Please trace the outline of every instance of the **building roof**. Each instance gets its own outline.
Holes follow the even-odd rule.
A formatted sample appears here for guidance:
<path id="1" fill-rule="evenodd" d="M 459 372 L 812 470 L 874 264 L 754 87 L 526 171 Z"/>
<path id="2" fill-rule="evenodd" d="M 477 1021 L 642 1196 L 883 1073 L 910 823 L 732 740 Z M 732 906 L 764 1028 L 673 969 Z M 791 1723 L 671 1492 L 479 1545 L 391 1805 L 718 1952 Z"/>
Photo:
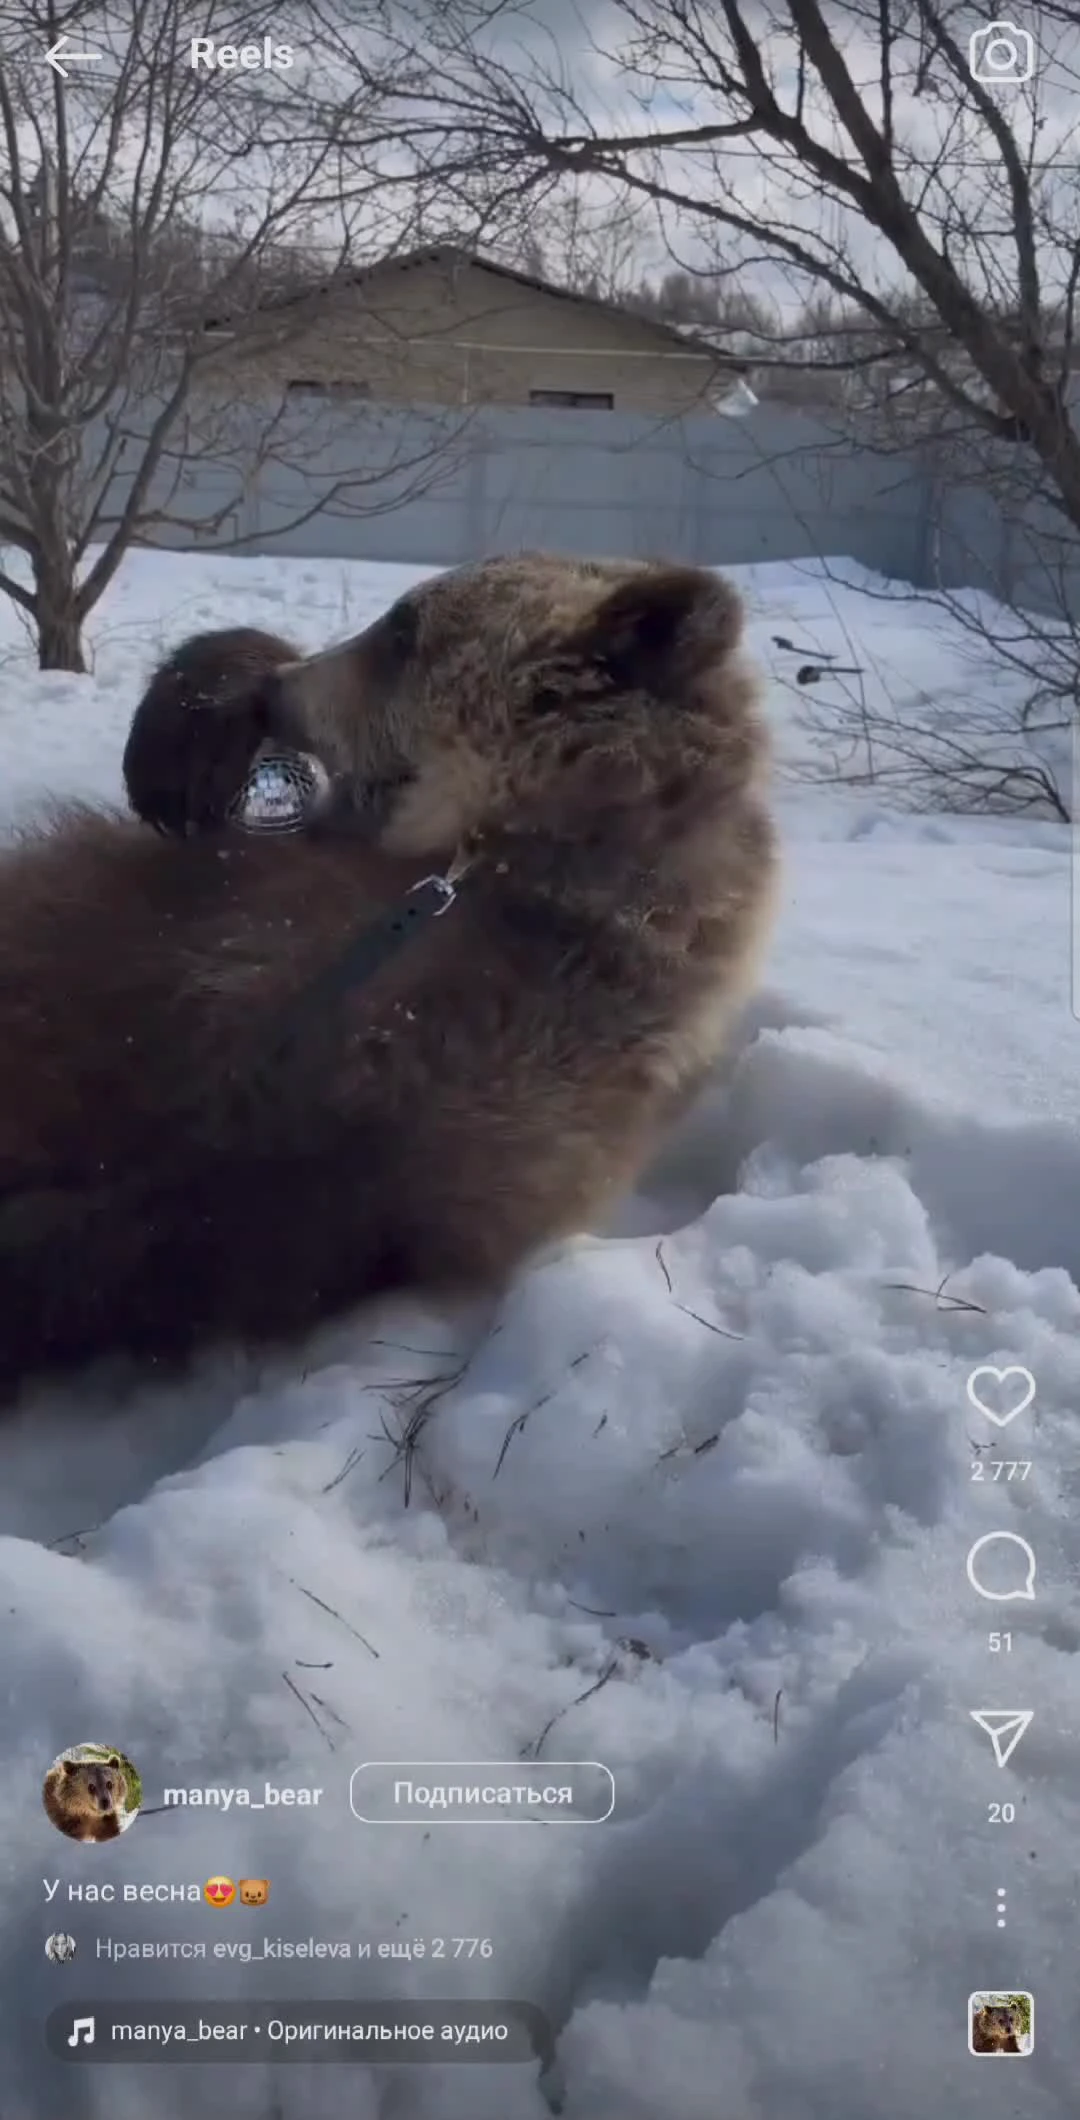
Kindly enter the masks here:
<path id="1" fill-rule="evenodd" d="M 646 327 L 685 352 L 698 353 L 715 367 L 738 376 L 749 374 L 751 364 L 700 335 L 684 331 L 621 304 L 557 284 L 500 263 L 459 246 L 441 243 L 386 256 L 367 266 L 343 272 L 319 284 L 273 297 L 259 305 L 265 312 L 294 306 L 343 287 L 359 286 L 377 276 L 432 266 L 453 270 L 472 269 L 558 299 L 604 311 Z M 225 326 L 226 318 L 207 318 L 204 328 L 210 331 Z"/>

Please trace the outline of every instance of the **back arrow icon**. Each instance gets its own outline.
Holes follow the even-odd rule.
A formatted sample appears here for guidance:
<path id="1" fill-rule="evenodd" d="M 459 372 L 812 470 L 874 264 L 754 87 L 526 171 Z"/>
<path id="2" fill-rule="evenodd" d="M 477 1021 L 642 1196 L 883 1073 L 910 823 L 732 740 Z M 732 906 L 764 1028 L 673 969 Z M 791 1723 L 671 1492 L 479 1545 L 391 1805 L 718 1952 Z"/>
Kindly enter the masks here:
<path id="1" fill-rule="evenodd" d="M 69 79 L 65 66 L 60 63 L 62 57 L 67 63 L 83 61 L 95 61 L 103 55 L 91 52 L 66 51 L 67 37 L 66 33 L 61 35 L 45 55 L 46 61 L 63 80 Z"/>

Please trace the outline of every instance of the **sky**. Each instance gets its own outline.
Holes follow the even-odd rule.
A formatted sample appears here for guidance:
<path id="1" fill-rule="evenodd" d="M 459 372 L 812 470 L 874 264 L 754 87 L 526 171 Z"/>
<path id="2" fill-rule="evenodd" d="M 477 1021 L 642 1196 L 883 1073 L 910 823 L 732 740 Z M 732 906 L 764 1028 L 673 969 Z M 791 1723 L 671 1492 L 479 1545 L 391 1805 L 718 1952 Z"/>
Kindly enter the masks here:
<path id="1" fill-rule="evenodd" d="M 480 2 L 469 18 L 485 22 L 481 41 L 558 132 L 653 131 L 738 117 L 743 107 L 709 83 L 711 60 L 688 67 L 674 32 L 672 14 L 656 0 L 604 0 L 586 11 L 577 0 L 534 0 L 526 7 L 491 7 Z M 989 291 L 1015 277 L 1002 260 L 1011 247 L 999 149 L 965 79 L 957 79 L 940 55 L 919 72 L 924 45 L 902 29 L 893 50 L 895 154 L 935 241 L 946 227 L 951 253 L 966 258 L 975 285 Z M 856 210 L 821 194 L 779 150 L 757 135 L 726 144 L 703 161 L 669 149 L 660 165 L 666 184 L 706 202 L 726 193 L 733 208 L 753 218 L 760 231 L 796 232 L 822 258 L 841 248 L 871 283 L 886 281 L 897 272 L 892 249 Z M 994 72 L 988 92 L 1033 171 L 1047 223 L 1059 220 L 1075 232 L 1080 168 L 1080 15 L 1067 25 L 1058 7 L 1027 8 L 1016 24 L 1017 71 L 1025 73 L 1031 37 L 1032 77 L 1011 82 Z M 651 260 L 658 245 L 690 266 L 741 261 L 759 287 L 784 300 L 790 275 L 768 258 L 771 245 L 710 226 L 706 214 L 667 208 L 639 230 L 639 255 Z M 876 7 L 861 0 L 855 7 L 826 4 L 825 15 L 874 121 L 882 110 Z M 762 53 L 782 104 L 794 106 L 797 55 L 784 8 L 746 9 L 760 26 Z M 975 55 L 985 75 L 1009 53 L 999 41 L 987 56 L 984 11 L 964 4 L 946 11 L 949 31 L 965 52 L 972 37 L 985 36 Z M 855 153 L 811 73 L 805 98 L 809 124 L 822 145 L 850 160 Z M 1064 282 L 1069 266 L 1049 228 L 1042 250 L 1049 284 Z M 729 53 L 715 10 L 696 10 L 690 0 L 688 18 L 695 28 L 706 22 L 715 53 Z M 652 32 L 635 71 L 635 24 Z M 603 211 L 605 188 L 587 179 L 595 210 Z M 421 5 L 419 15 L 433 25 L 443 15 Z"/>
<path id="2" fill-rule="evenodd" d="M 535 0 L 508 7 L 495 0 L 438 0 L 395 0 L 385 21 L 398 22 L 402 72 L 419 57 L 418 84 L 439 94 L 469 85 L 467 60 L 425 55 L 425 40 L 444 46 L 465 24 L 556 131 L 693 125 L 739 115 L 740 106 L 679 58 L 672 36 L 675 14 L 658 0 Z M 854 210 L 808 182 L 783 153 L 758 136 L 727 143 L 703 159 L 668 150 L 661 161 L 664 183 L 704 203 L 721 198 L 754 223 L 754 234 L 740 234 L 696 211 L 644 204 L 623 247 L 628 271 L 656 275 L 669 263 L 730 270 L 786 313 L 808 292 L 769 236 L 792 234 L 824 262 L 842 255 L 871 286 L 895 281 L 899 269 L 890 245 Z M 978 293 L 1007 300 L 1016 288 L 1015 259 L 999 151 L 967 88 L 935 60 L 914 80 L 922 46 L 903 30 L 894 49 L 895 125 L 908 196 L 918 198 L 930 238 L 963 262 Z M 234 168 L 221 163 L 208 197 L 199 157 L 191 168 L 192 210 L 211 221 L 256 207 L 292 171 L 308 119 L 302 97 L 315 92 L 335 111 L 357 84 L 355 65 L 379 51 L 375 0 L 308 0 L 280 19 L 296 56 L 290 73 L 210 82 L 198 107 L 212 155 L 217 113 L 234 124 L 241 95 L 257 93 L 267 114 L 261 147 L 249 140 Z M 1039 250 L 1048 293 L 1064 284 L 1080 214 L 1080 14 L 1067 25 L 1063 6 L 1048 4 L 1016 10 L 1016 51 L 1024 71 L 1026 35 L 1032 39 L 1033 73 L 1028 81 L 995 80 L 989 93 L 1035 171 L 1043 227 Z M 322 206 L 307 218 L 308 231 L 329 256 L 340 252 L 346 226 L 358 250 L 368 253 L 409 237 L 410 196 L 369 186 L 373 165 L 389 178 L 406 166 L 411 103 L 407 96 L 396 111 L 402 137 L 367 147 L 370 114 L 357 118 L 353 195 L 341 211 Z M 0 0 L 0 64 L 18 73 L 46 142 L 60 107 L 77 135 L 88 101 L 105 80 L 88 65 L 65 90 L 47 77 L 25 0 Z M 231 38 L 277 29 L 277 12 L 264 0 L 246 10 L 233 0 L 140 0 L 136 14 L 152 57 L 156 19 Z M 875 0 L 826 1 L 825 13 L 875 121 L 881 114 Z M 747 18 L 760 28 L 762 53 L 781 101 L 791 106 L 798 71 L 785 8 L 747 2 Z M 131 16 L 88 1 L 77 17 L 77 42 L 123 50 Z M 491 210 L 482 241 L 521 241 L 520 221 L 506 218 L 513 185 L 503 176 L 472 201 Z M 854 152 L 812 79 L 806 95 L 807 120 L 823 146 L 850 159 Z M 610 184 L 591 178 L 566 180 L 600 225 L 616 201 Z M 460 216 L 458 197 L 437 175 L 425 203 L 425 230 Z M 983 11 L 964 2 L 945 11 L 950 31 L 962 46 L 987 28 Z M 553 273 L 558 271 L 558 233 L 551 203 L 538 209 L 533 230 L 547 239 Z M 680 0 L 689 21 L 707 23 L 718 54 L 726 50 L 716 11 Z M 635 20 L 656 32 L 634 70 Z M 117 166 L 134 163 L 136 141 Z"/>

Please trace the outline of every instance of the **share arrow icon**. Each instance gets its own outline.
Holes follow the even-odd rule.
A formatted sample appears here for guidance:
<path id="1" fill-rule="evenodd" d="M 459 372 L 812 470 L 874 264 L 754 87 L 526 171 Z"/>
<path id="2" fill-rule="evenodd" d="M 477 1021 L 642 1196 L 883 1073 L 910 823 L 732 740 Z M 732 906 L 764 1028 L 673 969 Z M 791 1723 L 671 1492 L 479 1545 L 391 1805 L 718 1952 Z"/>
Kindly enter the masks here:
<path id="1" fill-rule="evenodd" d="M 990 1738 L 998 1768 L 1005 1767 L 1033 1719 L 1033 1711 L 1008 1711 L 975 1710 L 969 1711 L 971 1718 Z"/>

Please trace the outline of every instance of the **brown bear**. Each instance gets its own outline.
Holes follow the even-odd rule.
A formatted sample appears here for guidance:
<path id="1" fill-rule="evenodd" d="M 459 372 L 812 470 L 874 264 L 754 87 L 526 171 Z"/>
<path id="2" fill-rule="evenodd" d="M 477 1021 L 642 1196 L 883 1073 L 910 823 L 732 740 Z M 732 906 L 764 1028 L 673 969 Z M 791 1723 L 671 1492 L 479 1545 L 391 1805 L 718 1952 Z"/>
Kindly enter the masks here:
<path id="1" fill-rule="evenodd" d="M 973 2014 L 971 2044 L 975 2054 L 1020 2054 L 1019 2036 L 1022 2027 L 1019 2012 L 1013 2004 L 983 2005 Z"/>
<path id="2" fill-rule="evenodd" d="M 69 809 L 0 858 L 0 1391 L 114 1353 L 172 1365 L 213 1342 L 284 1343 L 379 1291 L 498 1292 L 532 1251 L 589 1225 L 635 1177 L 679 1100 L 711 1064 L 756 973 L 773 903 L 775 856 L 756 683 L 740 656 L 741 605 L 724 580 L 687 566 L 524 556 L 487 561 L 423 583 L 345 646 L 230 687 L 210 712 L 181 716 L 137 788 L 141 814 L 178 837 L 159 837 L 117 817 Z M 313 752 L 348 793 L 350 831 L 262 840 L 222 829 L 253 758 L 268 739 Z M 458 897 L 358 982 L 342 963 L 358 932 L 393 907 L 403 928 L 420 878 L 468 862 Z"/>
<path id="3" fill-rule="evenodd" d="M 52 1824 L 68 1837 L 85 1842 L 100 1842 L 118 1837 L 128 1792 L 127 1778 L 119 1755 L 112 1754 L 106 1761 L 89 1761 L 66 1758 L 55 1763 L 46 1774 L 43 1792 L 44 1807 Z"/>

